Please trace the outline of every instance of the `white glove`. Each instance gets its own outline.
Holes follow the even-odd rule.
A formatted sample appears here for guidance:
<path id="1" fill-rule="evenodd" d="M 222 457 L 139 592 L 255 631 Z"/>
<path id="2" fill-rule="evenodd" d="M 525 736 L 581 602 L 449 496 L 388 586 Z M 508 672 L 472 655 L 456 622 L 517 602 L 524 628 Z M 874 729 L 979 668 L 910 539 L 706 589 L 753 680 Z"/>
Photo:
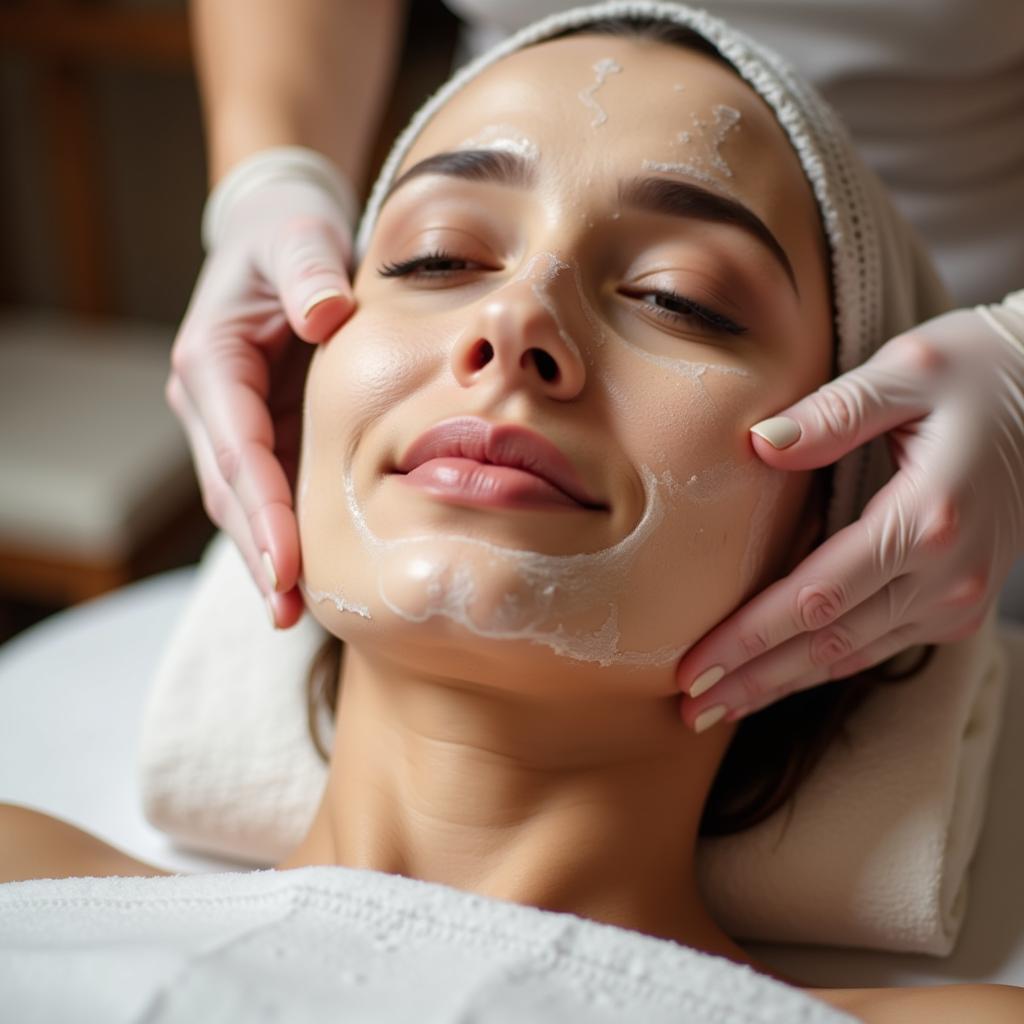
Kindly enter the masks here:
<path id="1" fill-rule="evenodd" d="M 785 577 L 742 606 L 690 649 L 677 667 L 684 721 L 694 727 L 699 715 L 722 704 L 730 722 L 794 692 L 874 666 L 909 646 L 960 640 L 978 629 L 1024 545 L 1024 292 L 1016 292 L 1000 304 L 946 313 L 888 341 L 869 361 L 818 389 L 780 414 L 752 427 L 754 448 L 765 463 L 779 469 L 806 470 L 830 464 L 854 448 L 886 432 L 898 471 L 867 505 L 860 519 L 832 536 Z M 721 711 L 702 719 L 712 724 Z"/>
<path id="2" fill-rule="evenodd" d="M 352 312 L 354 302 L 349 277 L 352 229 L 358 207 L 351 188 L 325 156 L 300 147 L 282 147 L 258 152 L 235 167 L 212 191 L 203 213 L 203 240 L 208 253 L 171 352 L 171 370 L 166 389 L 167 401 L 184 425 L 199 479 L 205 509 L 213 522 L 233 538 L 266 600 L 271 621 L 284 628 L 297 622 L 304 606 L 296 586 L 300 569 L 300 550 L 292 496 L 298 453 L 303 383 L 312 348 L 295 341 L 320 342 L 331 336 Z"/>

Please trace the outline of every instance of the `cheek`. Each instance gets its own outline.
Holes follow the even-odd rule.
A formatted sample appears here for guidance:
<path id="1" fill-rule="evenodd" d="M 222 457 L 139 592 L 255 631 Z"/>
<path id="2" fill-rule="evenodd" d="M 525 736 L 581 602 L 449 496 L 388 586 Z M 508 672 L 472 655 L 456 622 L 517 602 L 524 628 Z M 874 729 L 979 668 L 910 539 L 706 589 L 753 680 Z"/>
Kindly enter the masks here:
<path id="1" fill-rule="evenodd" d="M 435 372 L 440 341 L 410 330 L 407 323 L 385 316 L 357 313 L 332 339 L 317 348 L 307 376 L 303 414 L 303 437 L 297 489 L 297 512 L 303 568 L 303 583 L 308 589 L 307 604 L 314 617 L 334 634 L 344 636 L 353 620 L 352 612 L 364 608 L 360 578 L 366 573 L 365 554 L 347 514 L 342 470 L 350 453 L 384 417 Z"/>
<path id="2" fill-rule="evenodd" d="M 658 497 L 664 516 L 623 587 L 622 628 L 631 646 L 649 650 L 670 640 L 691 644 L 754 591 L 788 543 L 794 516 L 794 488 L 803 493 L 802 479 L 768 468 L 757 457 L 749 441 L 748 426 L 757 419 L 756 408 L 769 384 L 759 377 L 730 374 L 709 363 L 701 375 L 688 378 L 666 373 L 653 373 L 635 360 L 630 372 L 621 367 L 616 376 L 620 386 L 614 400 L 617 432 L 635 463 L 648 465 L 658 480 Z"/>
<path id="3" fill-rule="evenodd" d="M 301 500 L 320 468 L 336 468 L 363 437 L 395 408 L 436 376 L 443 365 L 443 353 L 449 350 L 453 333 L 450 325 L 419 322 L 411 325 L 406 317 L 358 311 L 330 340 L 317 347 L 306 381 L 299 491 Z"/>
<path id="4" fill-rule="evenodd" d="M 320 414 L 327 419 L 343 418 L 355 426 L 375 421 L 397 401 L 422 384 L 436 368 L 437 352 L 442 349 L 444 332 L 419 322 L 411 325 L 408 317 L 373 313 L 359 312 L 318 351 L 315 370 L 311 368 L 309 386 L 321 401 Z"/>

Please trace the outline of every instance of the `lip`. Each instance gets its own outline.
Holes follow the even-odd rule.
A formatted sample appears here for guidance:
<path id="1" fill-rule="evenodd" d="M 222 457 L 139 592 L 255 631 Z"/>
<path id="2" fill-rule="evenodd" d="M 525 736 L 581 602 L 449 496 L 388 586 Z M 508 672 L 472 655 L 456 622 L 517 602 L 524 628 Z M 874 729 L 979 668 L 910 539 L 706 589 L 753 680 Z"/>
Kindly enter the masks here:
<path id="1" fill-rule="evenodd" d="M 607 507 L 591 494 L 568 458 L 551 442 L 538 433 L 512 423 L 493 423 L 477 417 L 461 416 L 445 420 L 430 428 L 413 441 L 396 466 L 397 473 L 407 474 L 429 460 L 446 458 L 469 459 L 480 463 L 521 470 L 540 478 L 585 508 L 607 512 Z"/>

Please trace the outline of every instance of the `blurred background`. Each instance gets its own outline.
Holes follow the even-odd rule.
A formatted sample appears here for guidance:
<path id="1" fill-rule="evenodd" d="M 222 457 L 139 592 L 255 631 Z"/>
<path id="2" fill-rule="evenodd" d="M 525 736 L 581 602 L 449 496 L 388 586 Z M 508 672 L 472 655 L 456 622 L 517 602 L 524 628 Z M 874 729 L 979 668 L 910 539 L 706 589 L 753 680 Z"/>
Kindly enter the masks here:
<path id="1" fill-rule="evenodd" d="M 148 575 L 195 561 L 214 530 L 204 514 L 183 433 L 164 399 L 170 347 L 203 259 L 198 229 L 207 187 L 199 97 L 193 75 L 187 0 L 0 0 L 0 643 L 47 615 Z M 405 37 L 418 40 L 414 53 L 407 45 L 376 149 L 376 166 L 413 110 L 450 72 L 458 24 L 439 0 L 411 0 Z"/>

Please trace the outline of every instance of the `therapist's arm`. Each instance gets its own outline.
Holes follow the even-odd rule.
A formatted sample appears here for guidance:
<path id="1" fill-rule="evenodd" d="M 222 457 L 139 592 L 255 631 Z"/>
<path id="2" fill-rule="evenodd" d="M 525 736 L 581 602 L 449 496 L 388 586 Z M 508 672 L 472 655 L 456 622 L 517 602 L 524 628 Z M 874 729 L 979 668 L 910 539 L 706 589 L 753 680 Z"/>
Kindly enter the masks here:
<path id="1" fill-rule="evenodd" d="M 349 277 L 353 223 L 391 83 L 404 27 L 405 3 L 400 0 L 190 0 L 198 79 L 203 101 L 211 195 L 204 210 L 202 229 L 207 255 L 172 349 L 166 400 L 186 430 L 207 514 L 236 543 L 275 626 L 288 628 L 301 618 L 304 603 L 297 587 L 301 566 L 293 497 L 304 369 L 313 352 L 293 338 L 317 344 L 333 336 L 355 307 Z"/>
<path id="2" fill-rule="evenodd" d="M 205 119 L 210 186 L 214 184 L 236 163 L 258 150 L 281 145 L 300 145 L 314 149 L 331 159 L 358 192 L 363 188 L 375 135 L 389 92 L 404 25 L 405 2 L 397 0 L 191 0 L 192 33 Z"/>

